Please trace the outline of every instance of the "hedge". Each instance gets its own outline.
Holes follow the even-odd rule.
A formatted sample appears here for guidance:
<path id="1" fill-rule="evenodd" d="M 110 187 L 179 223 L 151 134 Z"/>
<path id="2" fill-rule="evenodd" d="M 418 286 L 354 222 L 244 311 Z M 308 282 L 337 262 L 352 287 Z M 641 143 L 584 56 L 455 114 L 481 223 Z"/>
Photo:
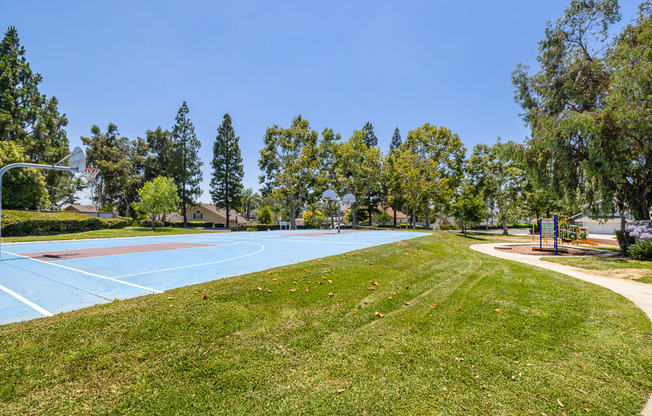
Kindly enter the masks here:
<path id="1" fill-rule="evenodd" d="M 236 226 L 231 226 L 230 229 L 232 231 L 243 231 L 243 226 L 245 231 L 269 231 L 278 230 L 280 229 L 279 225 L 265 225 L 261 224 L 249 225 L 245 225 L 239 224 L 236 229 Z"/>
<path id="2" fill-rule="evenodd" d="M 152 226 L 152 224 L 151 219 L 147 219 L 140 221 L 140 227 L 144 227 L 151 228 Z M 161 228 L 164 227 L 164 223 L 160 221 L 155 221 L 155 227 Z"/>
<path id="3" fill-rule="evenodd" d="M 106 219 L 102 219 L 103 224 L 103 228 L 112 229 L 121 229 L 131 225 L 133 221 L 131 218 L 126 218 L 122 217 L 120 218 Z"/>
<path id="4" fill-rule="evenodd" d="M 3 236 L 42 235 L 61 233 L 68 233 L 102 229 L 106 223 L 102 219 L 82 214 L 68 213 L 44 213 L 21 211 L 4 211 L 2 217 L 2 227 L 1 232 Z"/>
<path id="5" fill-rule="evenodd" d="M 188 221 L 188 226 L 194 228 L 198 227 L 205 228 L 224 228 L 224 225 L 220 223 L 215 223 L 207 221 Z M 183 221 L 164 221 L 163 224 L 166 227 L 183 227 Z"/>

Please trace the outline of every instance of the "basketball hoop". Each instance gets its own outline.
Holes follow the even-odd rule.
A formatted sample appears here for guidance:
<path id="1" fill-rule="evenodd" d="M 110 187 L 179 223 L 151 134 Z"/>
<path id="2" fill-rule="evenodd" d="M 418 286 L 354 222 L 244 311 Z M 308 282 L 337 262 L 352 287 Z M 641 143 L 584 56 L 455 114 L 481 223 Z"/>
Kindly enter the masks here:
<path id="1" fill-rule="evenodd" d="M 84 172 L 85 175 L 88 183 L 93 182 L 96 178 L 100 171 L 100 169 L 96 168 L 86 168 L 85 167 Z"/>

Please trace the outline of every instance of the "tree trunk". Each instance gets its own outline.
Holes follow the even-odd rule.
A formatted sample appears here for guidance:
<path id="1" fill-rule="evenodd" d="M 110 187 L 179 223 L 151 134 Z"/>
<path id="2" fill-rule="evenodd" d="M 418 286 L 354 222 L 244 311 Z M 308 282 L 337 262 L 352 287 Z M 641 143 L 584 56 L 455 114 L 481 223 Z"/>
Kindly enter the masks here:
<path id="1" fill-rule="evenodd" d="M 356 221 L 355 216 L 356 212 L 355 208 L 351 207 L 352 211 L 352 228 L 355 229 L 356 229 Z"/>
<path id="2" fill-rule="evenodd" d="M 621 217 L 620 226 L 620 230 L 623 234 L 625 232 L 626 222 L 626 214 L 624 210 L 621 210 L 620 213 L 620 219 Z"/>
<path id="3" fill-rule="evenodd" d="M 296 230 L 296 222 L 295 220 L 296 216 L 296 212 L 297 208 L 294 202 L 291 205 L 290 216 L 291 214 L 290 223 L 291 229 Z"/>
<path id="4" fill-rule="evenodd" d="M 369 200 L 368 212 L 369 216 L 369 226 L 372 226 L 372 212 L 371 197 Z"/>
<path id="5" fill-rule="evenodd" d="M 428 203 L 426 203 L 425 208 L 425 219 L 426 229 L 430 230 L 429 212 L 429 207 Z"/>
<path id="6" fill-rule="evenodd" d="M 230 228 L 230 211 L 228 202 L 227 201 L 226 208 L 226 221 L 225 228 Z"/>
<path id="7" fill-rule="evenodd" d="M 152 215 L 152 221 L 151 226 L 152 224 L 152 230 L 155 230 L 155 215 L 154 213 L 150 214 Z"/>
<path id="8" fill-rule="evenodd" d="M 506 218 L 503 218 L 502 222 L 503 228 L 503 235 L 510 235 L 508 234 L 507 223 Z"/>
<path id="9" fill-rule="evenodd" d="M 467 235 L 466 226 L 464 221 L 462 219 L 461 224 L 464 236 L 466 239 Z"/>
<path id="10" fill-rule="evenodd" d="M 397 228 L 397 216 L 396 209 L 393 205 L 392 207 L 393 211 L 393 227 L 394 229 Z"/>
<path id="11" fill-rule="evenodd" d="M 488 231 L 489 221 L 489 213 L 485 214 L 485 230 Z"/>
<path id="12" fill-rule="evenodd" d="M 415 218 L 416 220 L 415 213 L 415 208 L 413 205 L 412 212 L 412 219 L 411 217 L 412 226 L 413 230 L 416 229 L 416 223 Z"/>

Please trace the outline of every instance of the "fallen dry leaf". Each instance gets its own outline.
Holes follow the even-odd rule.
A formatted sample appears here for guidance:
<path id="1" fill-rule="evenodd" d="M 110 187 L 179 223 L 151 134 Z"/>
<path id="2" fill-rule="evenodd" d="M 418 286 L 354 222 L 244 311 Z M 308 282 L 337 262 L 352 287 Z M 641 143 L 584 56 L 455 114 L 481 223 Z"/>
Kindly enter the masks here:
<path id="1" fill-rule="evenodd" d="M 310 287 L 306 287 L 306 292 L 310 292 L 311 288 Z"/>
<path id="2" fill-rule="evenodd" d="M 346 389 L 339 389 L 338 388 L 337 393 L 340 394 L 346 391 Z"/>
<path id="3" fill-rule="evenodd" d="M 331 284 L 334 282 L 332 280 L 328 280 L 328 283 Z"/>
<path id="4" fill-rule="evenodd" d="M 501 309 L 497 308 L 499 309 L 494 309 L 495 312 L 501 312 Z"/>
<path id="5" fill-rule="evenodd" d="M 376 281 L 372 281 L 371 284 L 371 285 L 378 286 L 378 283 Z"/>
<path id="6" fill-rule="evenodd" d="M 168 295 L 167 300 L 172 300 L 175 298 L 171 296 L 169 296 Z"/>
<path id="7" fill-rule="evenodd" d="M 210 297 L 208 295 L 204 294 L 203 297 L 203 299 L 207 299 Z"/>
<path id="8" fill-rule="evenodd" d="M 391 295 L 388 299 L 391 300 L 393 299 Z"/>
<path id="9" fill-rule="evenodd" d="M 564 406 L 560 400 L 559 397 L 557 400 L 558 404 L 562 407 L 564 407 Z"/>
<path id="10" fill-rule="evenodd" d="M 290 288 L 291 293 L 292 292 L 295 292 L 297 290 L 294 288 Z"/>
<path id="11" fill-rule="evenodd" d="M 460 311 L 463 309 L 461 307 L 457 307 L 457 310 Z"/>
<path id="12" fill-rule="evenodd" d="M 405 304 L 403 305 L 407 305 L 411 304 L 407 301 L 402 302 Z"/>
<path id="13" fill-rule="evenodd" d="M 267 291 L 268 293 L 272 293 L 272 290 L 268 289 Z"/>
<path id="14" fill-rule="evenodd" d="M 379 312 L 375 312 L 375 316 L 378 316 L 379 318 L 383 318 L 384 316 L 385 315 Z"/>
<path id="15" fill-rule="evenodd" d="M 368 304 L 368 301 L 366 300 L 363 301 L 364 304 Z"/>
<path id="16" fill-rule="evenodd" d="M 329 297 L 333 297 L 335 295 L 331 292 L 329 292 Z"/>
<path id="17" fill-rule="evenodd" d="M 459 362 L 462 361 L 464 361 L 464 358 L 461 358 L 455 357 L 455 360 Z"/>
<path id="18" fill-rule="evenodd" d="M 257 288 L 258 291 L 262 291 L 262 288 L 261 287 L 257 287 Z"/>

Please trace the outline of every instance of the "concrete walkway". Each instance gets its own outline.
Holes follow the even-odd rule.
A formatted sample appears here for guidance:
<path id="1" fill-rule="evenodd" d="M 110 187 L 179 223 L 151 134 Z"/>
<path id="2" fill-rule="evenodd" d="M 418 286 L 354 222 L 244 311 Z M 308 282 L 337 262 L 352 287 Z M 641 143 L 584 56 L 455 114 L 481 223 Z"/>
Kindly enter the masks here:
<path id="1" fill-rule="evenodd" d="M 511 253 L 506 250 L 495 250 L 496 246 L 514 245 L 514 243 L 496 243 L 476 244 L 469 246 L 473 250 L 485 254 L 503 259 L 515 261 L 536 266 L 596 284 L 604 287 L 624 296 L 630 300 L 647 314 L 648 318 L 652 320 L 652 284 L 648 284 L 631 281 L 610 278 L 593 275 L 585 272 L 578 268 L 542 260 L 539 256 Z M 652 396 L 651 396 L 641 414 L 644 416 L 652 416 Z"/>

